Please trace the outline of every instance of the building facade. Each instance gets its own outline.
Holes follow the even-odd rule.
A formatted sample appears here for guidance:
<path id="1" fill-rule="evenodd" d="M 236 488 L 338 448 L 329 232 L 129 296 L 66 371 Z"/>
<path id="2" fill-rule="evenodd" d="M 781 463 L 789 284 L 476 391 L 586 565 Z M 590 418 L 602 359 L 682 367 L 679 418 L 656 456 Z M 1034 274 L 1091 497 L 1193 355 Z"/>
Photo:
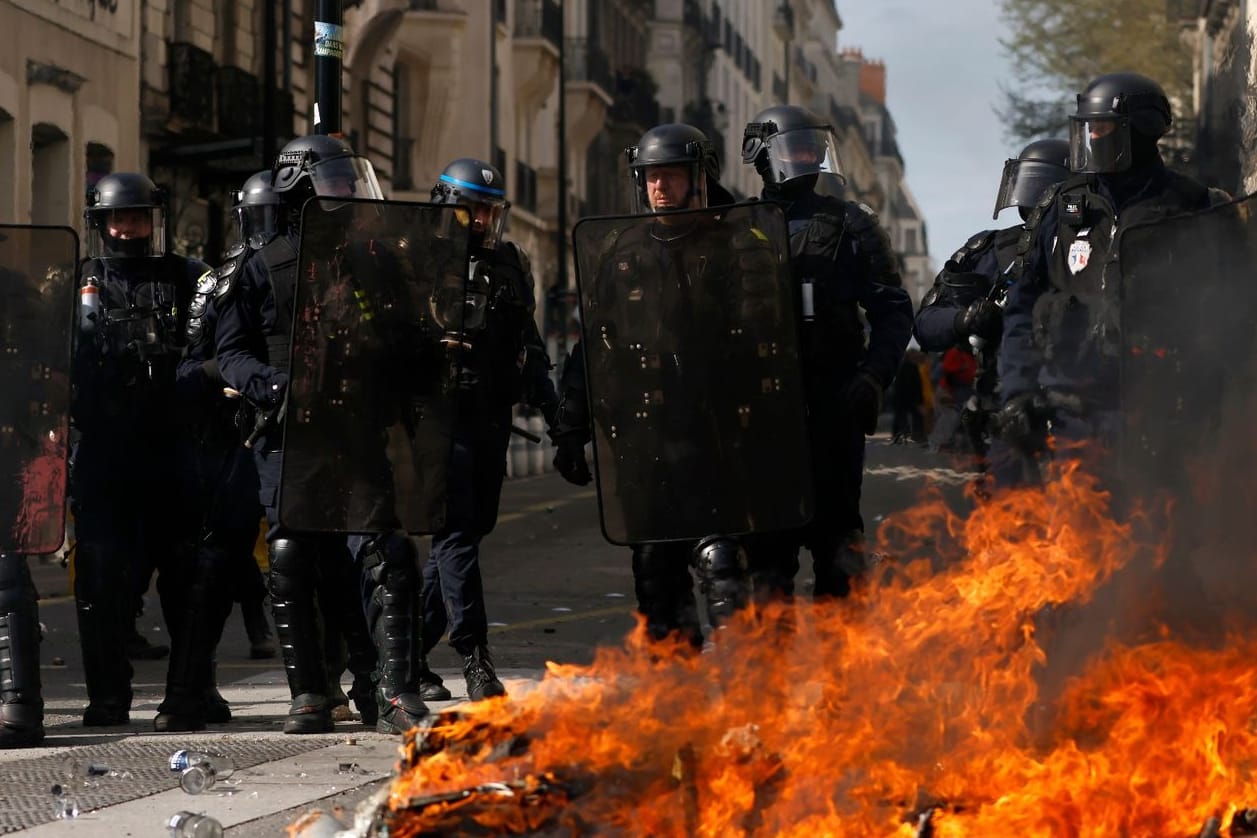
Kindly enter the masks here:
<path id="1" fill-rule="evenodd" d="M 509 232 L 532 256 L 539 297 L 551 301 L 550 332 L 571 330 L 571 258 L 565 233 L 582 215 L 623 212 L 631 206 L 623 149 L 660 121 L 689 121 L 710 134 L 720 151 L 724 183 L 741 198 L 759 193 L 759 176 L 739 158 L 742 129 L 760 110 L 785 101 L 805 105 L 828 117 L 838 132 L 849 194 L 879 210 L 909 265 L 914 241 L 924 252 L 924 228 L 906 187 L 883 92 L 880 103 L 869 105 L 868 76 L 879 65 L 837 48 L 843 21 L 831 0 L 346 0 L 340 128 L 358 151 L 370 157 L 389 197 L 423 201 L 445 162 L 464 155 L 489 160 L 503 172 L 513 205 Z M 227 222 L 233 192 L 250 174 L 267 167 L 286 140 L 313 130 L 313 0 L 0 0 L 9 47 L 0 58 L 0 212 L 14 220 L 79 225 L 85 188 L 106 171 L 142 170 L 169 189 L 175 248 L 214 262 L 231 237 Z"/>
<path id="2" fill-rule="evenodd" d="M 142 165 L 138 96 L 143 5 L 137 0 L 61 0 L 5 0 L 0 6 L 0 127 L 0 222 L 66 225 L 80 231 L 86 189 L 104 174 L 117 169 L 135 169 Z"/>

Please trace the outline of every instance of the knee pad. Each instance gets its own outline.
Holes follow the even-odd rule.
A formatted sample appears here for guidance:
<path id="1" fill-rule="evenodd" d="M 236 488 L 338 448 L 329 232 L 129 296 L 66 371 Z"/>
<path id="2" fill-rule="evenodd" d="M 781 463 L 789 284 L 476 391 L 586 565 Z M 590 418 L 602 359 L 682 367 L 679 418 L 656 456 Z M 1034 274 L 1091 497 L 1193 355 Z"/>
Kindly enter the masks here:
<path id="1" fill-rule="evenodd" d="M 726 537 L 710 536 L 697 543 L 693 550 L 694 563 L 704 581 L 738 578 L 745 578 L 748 574 L 748 560 L 746 552 L 736 540 Z"/>
<path id="2" fill-rule="evenodd" d="M 272 540 L 269 546 L 269 591 L 273 599 L 281 601 L 294 600 L 313 591 L 315 570 L 313 566 L 313 556 L 300 541 L 286 538 Z"/>

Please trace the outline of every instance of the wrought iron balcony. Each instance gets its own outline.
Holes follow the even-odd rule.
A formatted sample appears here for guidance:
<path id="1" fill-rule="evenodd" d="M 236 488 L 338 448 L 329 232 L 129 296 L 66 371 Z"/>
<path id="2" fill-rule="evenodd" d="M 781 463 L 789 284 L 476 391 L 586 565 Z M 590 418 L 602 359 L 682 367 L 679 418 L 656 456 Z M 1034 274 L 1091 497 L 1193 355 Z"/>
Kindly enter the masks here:
<path id="1" fill-rule="evenodd" d="M 187 126 L 212 131 L 214 127 L 214 112 L 215 64 L 211 54 L 188 43 L 170 43 L 168 49 L 169 91 L 169 112 L 171 117 L 179 120 Z"/>
<path id="2" fill-rule="evenodd" d="M 566 42 L 566 50 L 565 54 L 567 81 L 588 81 L 598 86 L 610 96 L 615 93 L 614 78 L 607 55 L 596 43 L 587 38 L 568 38 Z"/>
<path id="3" fill-rule="evenodd" d="M 254 137 L 262 132 L 262 112 L 259 81 L 254 75 L 238 67 L 227 66 L 218 68 L 216 74 L 217 114 L 217 132 L 226 137 Z"/>
<path id="4" fill-rule="evenodd" d="M 552 42 L 556 49 L 562 46 L 563 13 L 561 5 L 555 0 L 516 0 L 514 33 L 517 38 L 540 37 Z"/>

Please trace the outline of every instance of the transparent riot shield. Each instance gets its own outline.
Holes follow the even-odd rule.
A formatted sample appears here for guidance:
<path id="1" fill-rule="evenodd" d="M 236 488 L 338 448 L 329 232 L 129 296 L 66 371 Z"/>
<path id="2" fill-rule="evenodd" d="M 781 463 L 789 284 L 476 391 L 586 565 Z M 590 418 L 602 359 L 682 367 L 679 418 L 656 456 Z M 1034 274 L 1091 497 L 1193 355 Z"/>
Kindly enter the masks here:
<path id="1" fill-rule="evenodd" d="M 78 264 L 78 238 L 71 228 L 0 225 L 0 454 L 0 552 L 43 554 L 55 552 L 64 541 L 69 425 L 71 345 Z"/>
<path id="2" fill-rule="evenodd" d="M 311 199 L 303 211 L 279 511 L 281 523 L 297 531 L 368 533 L 400 528 L 416 534 L 438 531 L 445 518 L 445 490 L 464 309 L 467 305 L 468 217 L 463 207 L 400 202 Z"/>
<path id="3" fill-rule="evenodd" d="M 1120 378 L 1121 413 L 1120 464 L 1125 482 L 1175 491 L 1189 488 L 1191 460 L 1215 445 L 1224 411 L 1237 407 L 1236 397 L 1251 392 L 1254 380 L 1254 337 L 1257 332 L 1257 225 L 1254 219 L 1255 199 L 1251 197 L 1200 212 L 1130 227 L 1121 235 L 1119 252 L 1121 345 Z"/>
<path id="4" fill-rule="evenodd" d="M 584 219 L 573 231 L 602 526 L 608 541 L 621 544 L 695 539 L 714 534 L 735 535 L 795 528 L 809 521 L 814 507 L 795 308 L 789 272 L 787 228 L 780 207 L 757 203 L 684 213 Z"/>

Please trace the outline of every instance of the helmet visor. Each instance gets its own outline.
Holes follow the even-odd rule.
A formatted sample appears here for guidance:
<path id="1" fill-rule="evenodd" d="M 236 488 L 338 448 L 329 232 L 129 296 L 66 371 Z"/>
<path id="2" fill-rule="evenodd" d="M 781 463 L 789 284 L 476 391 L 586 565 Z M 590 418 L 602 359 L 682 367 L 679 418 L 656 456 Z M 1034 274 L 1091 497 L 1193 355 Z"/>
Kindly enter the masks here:
<path id="1" fill-rule="evenodd" d="M 323 197 L 338 197 L 380 200 L 384 197 L 372 165 L 366 158 L 355 156 L 344 156 L 316 162 L 311 169 L 311 179 L 316 195 Z"/>
<path id="2" fill-rule="evenodd" d="M 504 201 L 468 201 L 465 196 L 460 196 L 459 206 L 452 214 L 459 224 L 470 228 L 470 238 L 474 246 L 489 250 L 496 249 L 502 239 L 511 203 Z"/>
<path id="3" fill-rule="evenodd" d="M 633 182 L 634 214 L 646 214 L 682 210 L 702 209 L 708 206 L 706 185 L 708 180 L 701 160 L 651 165 L 634 166 L 629 170 Z"/>
<path id="4" fill-rule="evenodd" d="M 87 237 L 87 256 L 93 258 L 112 258 L 146 256 L 161 256 L 165 251 L 166 232 L 165 227 L 165 213 L 164 208 L 149 206 L 115 208 L 111 207 L 89 208 L 86 212 L 88 224 Z"/>
<path id="5" fill-rule="evenodd" d="M 259 249 L 275 237 L 278 231 L 278 207 L 274 205 L 246 205 L 233 208 L 232 213 L 237 225 L 239 241 L 247 244 L 254 249 Z"/>
<path id="6" fill-rule="evenodd" d="M 1040 161 L 1031 160 L 1009 159 L 1005 163 L 995 206 L 992 217 L 996 218 L 1003 209 L 1010 207 L 1030 207 L 1036 204 L 1047 189 L 1054 184 L 1063 180 L 1069 174 L 1064 167 Z"/>
<path id="7" fill-rule="evenodd" d="M 1070 167 L 1072 171 L 1091 173 L 1114 173 L 1124 171 L 1130 167 L 1132 158 L 1130 128 L 1126 117 L 1086 117 L 1070 116 Z"/>
<path id="8" fill-rule="evenodd" d="M 821 173 L 841 175 L 836 140 L 830 128 L 801 128 L 778 133 L 765 140 L 770 172 L 765 176 L 766 181 L 780 185 L 800 177 Z"/>

